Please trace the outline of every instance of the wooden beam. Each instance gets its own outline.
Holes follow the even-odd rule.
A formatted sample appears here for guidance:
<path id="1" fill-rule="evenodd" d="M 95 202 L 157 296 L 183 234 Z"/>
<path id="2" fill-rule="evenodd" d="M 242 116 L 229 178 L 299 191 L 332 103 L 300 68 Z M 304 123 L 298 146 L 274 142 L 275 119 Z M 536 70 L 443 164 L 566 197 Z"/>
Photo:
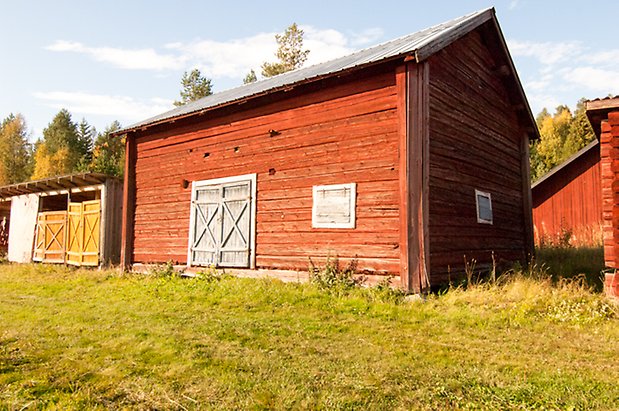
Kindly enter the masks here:
<path id="1" fill-rule="evenodd" d="M 135 168 L 137 157 L 137 145 L 135 139 L 135 135 L 127 135 L 126 142 L 125 164 L 123 194 L 123 205 L 121 251 L 121 269 L 128 270 L 132 263 L 134 233 L 135 195 L 136 180 L 135 175 Z"/>
<path id="2" fill-rule="evenodd" d="M 407 109 L 407 131 L 409 143 L 408 161 L 409 177 L 408 195 L 409 209 L 409 290 L 415 292 L 422 292 L 430 287 L 428 270 L 429 264 L 429 215 L 428 211 L 429 199 L 429 65 L 426 61 L 419 64 L 410 64 L 407 68 L 408 100 Z"/>
<path id="3" fill-rule="evenodd" d="M 399 247 L 400 255 L 400 283 L 402 288 L 407 291 L 411 290 L 409 271 L 409 239 L 411 235 L 409 221 L 409 203 L 408 199 L 409 183 L 409 170 L 408 166 L 409 146 L 410 141 L 408 137 L 408 109 L 407 104 L 408 98 L 407 65 L 397 66 L 395 71 L 396 81 L 397 105 L 397 125 L 399 145 L 399 187 L 400 241 Z"/>

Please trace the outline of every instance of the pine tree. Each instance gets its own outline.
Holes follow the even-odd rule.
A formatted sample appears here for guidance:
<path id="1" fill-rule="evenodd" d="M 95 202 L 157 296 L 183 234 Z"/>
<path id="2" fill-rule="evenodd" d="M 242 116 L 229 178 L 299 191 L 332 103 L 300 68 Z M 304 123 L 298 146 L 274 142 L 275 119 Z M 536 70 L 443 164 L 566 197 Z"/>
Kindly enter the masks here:
<path id="1" fill-rule="evenodd" d="M 201 75 L 200 71 L 198 69 L 194 69 L 190 72 L 184 72 L 181 82 L 182 89 L 180 92 L 181 100 L 173 102 L 175 106 L 181 106 L 193 101 L 195 101 L 212 94 L 212 84 L 211 80 Z"/>
<path id="2" fill-rule="evenodd" d="M 257 81 L 257 77 L 255 72 L 252 68 L 248 74 L 247 74 L 243 80 L 243 83 L 246 84 L 252 83 Z"/>
<path id="3" fill-rule="evenodd" d="M 92 155 L 94 140 L 96 136 L 96 129 L 92 126 L 83 118 L 79 124 L 77 130 L 77 148 L 81 156 L 79 161 L 76 167 L 78 171 L 85 172 L 89 171 L 89 165 L 92 159 Z"/>
<path id="4" fill-rule="evenodd" d="M 124 171 L 125 149 L 125 138 L 113 137 L 109 134 L 121 129 L 121 125 L 118 121 L 114 121 L 105 129 L 103 133 L 99 133 L 96 139 L 94 146 L 92 160 L 90 164 L 90 171 L 97 172 L 117 176 L 122 176 Z"/>
<path id="5" fill-rule="evenodd" d="M 290 71 L 301 67 L 307 59 L 310 50 L 303 50 L 303 30 L 299 29 L 296 23 L 291 24 L 282 35 L 277 34 L 275 37 L 278 47 L 276 54 L 278 61 L 274 63 L 265 62 L 261 67 L 263 77 L 270 77 Z"/>
<path id="6" fill-rule="evenodd" d="M 89 154 L 85 151 L 84 143 L 79 136 L 78 127 L 72 120 L 71 115 L 66 109 L 62 109 L 43 131 L 43 139 L 35 144 L 35 162 L 33 178 L 39 179 L 57 175 L 69 174 L 74 172 L 79 171 L 79 164 L 84 162 L 83 157 Z"/>

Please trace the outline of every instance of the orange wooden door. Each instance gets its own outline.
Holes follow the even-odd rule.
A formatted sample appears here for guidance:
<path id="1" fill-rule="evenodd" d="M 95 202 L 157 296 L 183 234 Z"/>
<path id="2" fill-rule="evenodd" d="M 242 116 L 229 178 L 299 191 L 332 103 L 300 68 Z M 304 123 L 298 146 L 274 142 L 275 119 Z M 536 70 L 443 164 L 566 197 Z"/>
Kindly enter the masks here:
<path id="1" fill-rule="evenodd" d="M 82 218 L 82 203 L 69 203 L 67 215 L 67 256 L 66 260 L 68 264 L 81 266 L 82 259 L 83 235 L 84 228 Z"/>
<path id="2" fill-rule="evenodd" d="M 66 233 L 67 211 L 52 211 L 39 213 L 36 232 L 37 236 L 35 244 L 35 250 L 33 260 L 38 261 L 52 263 L 65 263 L 66 237 Z"/>
<path id="3" fill-rule="evenodd" d="M 98 266 L 99 262 L 100 240 L 100 223 L 101 205 L 100 200 L 95 200 L 91 201 L 82 202 L 82 222 L 83 230 L 82 253 L 81 265 L 88 266 Z"/>

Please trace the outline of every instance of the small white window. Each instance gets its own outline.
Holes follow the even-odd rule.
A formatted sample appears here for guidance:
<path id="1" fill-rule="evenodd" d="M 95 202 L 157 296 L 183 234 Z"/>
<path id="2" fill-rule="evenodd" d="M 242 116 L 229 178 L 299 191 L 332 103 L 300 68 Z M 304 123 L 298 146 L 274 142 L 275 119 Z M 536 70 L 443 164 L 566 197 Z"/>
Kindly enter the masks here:
<path id="1" fill-rule="evenodd" d="M 476 201 L 477 209 L 477 219 L 478 223 L 493 224 L 493 218 L 492 207 L 491 194 L 486 192 L 475 190 Z"/>
<path id="2" fill-rule="evenodd" d="M 317 228 L 355 228 L 356 183 L 334 185 L 314 186 L 313 191 L 312 223 L 312 227 Z"/>

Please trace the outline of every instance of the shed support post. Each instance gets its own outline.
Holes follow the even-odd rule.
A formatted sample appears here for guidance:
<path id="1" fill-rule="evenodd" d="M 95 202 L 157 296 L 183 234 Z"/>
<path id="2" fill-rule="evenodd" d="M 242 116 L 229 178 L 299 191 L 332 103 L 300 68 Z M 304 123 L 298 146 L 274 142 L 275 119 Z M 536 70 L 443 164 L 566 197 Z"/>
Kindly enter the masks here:
<path id="1" fill-rule="evenodd" d="M 134 231 L 135 199 L 135 164 L 137 159 L 136 148 L 136 140 L 130 135 L 126 135 L 126 142 L 125 165 L 124 174 L 123 197 L 122 232 L 121 247 L 121 269 L 126 270 L 130 269 L 132 262 Z"/>

